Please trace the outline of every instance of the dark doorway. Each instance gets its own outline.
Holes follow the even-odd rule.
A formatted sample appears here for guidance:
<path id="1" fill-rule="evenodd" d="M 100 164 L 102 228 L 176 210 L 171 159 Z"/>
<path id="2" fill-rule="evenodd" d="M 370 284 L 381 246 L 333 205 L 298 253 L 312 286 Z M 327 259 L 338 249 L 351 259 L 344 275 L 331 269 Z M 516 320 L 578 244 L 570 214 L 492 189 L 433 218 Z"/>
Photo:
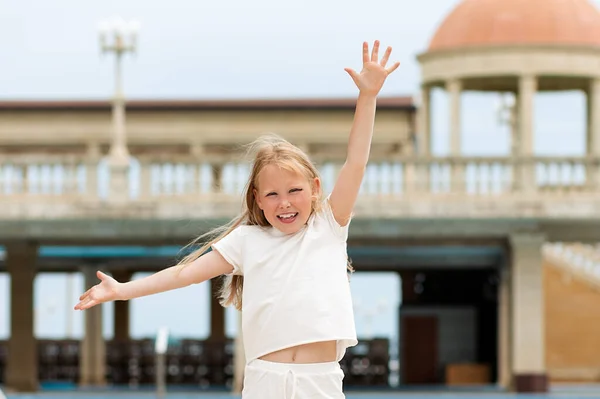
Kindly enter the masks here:
<path id="1" fill-rule="evenodd" d="M 434 316 L 407 316 L 402 319 L 402 335 L 405 341 L 411 343 L 405 347 L 403 353 L 402 360 L 403 380 L 405 384 L 432 384 L 438 382 L 437 374 L 438 356 L 438 319 Z"/>
<path id="2" fill-rule="evenodd" d="M 400 308 L 399 355 L 402 385 L 445 384 L 465 383 L 464 379 L 456 379 L 451 372 L 457 365 L 467 365 L 488 371 L 485 378 L 467 378 L 469 384 L 491 384 L 497 380 L 498 285 L 497 269 L 448 269 L 410 270 L 402 271 L 402 304 Z"/>

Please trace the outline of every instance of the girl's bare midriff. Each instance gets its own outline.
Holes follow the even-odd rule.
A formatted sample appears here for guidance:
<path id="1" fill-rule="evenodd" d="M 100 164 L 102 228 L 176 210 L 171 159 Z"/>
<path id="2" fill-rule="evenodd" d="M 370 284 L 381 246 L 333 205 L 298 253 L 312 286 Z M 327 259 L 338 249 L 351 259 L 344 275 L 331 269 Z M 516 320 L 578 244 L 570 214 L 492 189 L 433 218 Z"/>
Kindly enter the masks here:
<path id="1" fill-rule="evenodd" d="M 336 351 L 336 341 L 325 341 L 301 345 L 288 348 L 265 355 L 260 358 L 262 360 L 280 363 L 296 363 L 300 364 L 334 362 L 337 356 Z"/>

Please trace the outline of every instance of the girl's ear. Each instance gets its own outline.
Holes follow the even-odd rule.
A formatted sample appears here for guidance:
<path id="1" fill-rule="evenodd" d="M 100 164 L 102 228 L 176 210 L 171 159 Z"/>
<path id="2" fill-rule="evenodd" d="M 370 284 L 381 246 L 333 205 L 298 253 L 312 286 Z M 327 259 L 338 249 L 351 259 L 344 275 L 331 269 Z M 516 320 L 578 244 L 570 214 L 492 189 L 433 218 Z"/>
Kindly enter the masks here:
<path id="1" fill-rule="evenodd" d="M 253 194 L 256 202 L 260 209 L 263 210 L 263 209 L 260 196 L 258 194 L 256 189 L 254 187 L 253 189 Z"/>
<path id="2" fill-rule="evenodd" d="M 321 182 L 319 178 L 315 177 L 312 183 L 312 193 L 311 197 L 312 201 L 312 206 L 315 207 L 318 199 L 321 186 Z"/>
<path id="3" fill-rule="evenodd" d="M 313 181 L 312 188 L 312 193 L 315 197 L 319 192 L 321 187 L 321 182 L 319 178 L 317 177 L 315 177 Z"/>

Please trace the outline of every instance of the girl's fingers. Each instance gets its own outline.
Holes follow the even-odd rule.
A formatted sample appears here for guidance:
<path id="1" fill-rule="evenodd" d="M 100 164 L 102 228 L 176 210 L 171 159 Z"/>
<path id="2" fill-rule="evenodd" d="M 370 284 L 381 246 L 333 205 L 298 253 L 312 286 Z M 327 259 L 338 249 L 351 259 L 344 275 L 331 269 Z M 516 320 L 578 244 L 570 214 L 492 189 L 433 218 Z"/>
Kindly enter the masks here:
<path id="1" fill-rule="evenodd" d="M 98 302 L 96 301 L 89 301 L 84 308 L 85 309 L 83 310 L 88 309 L 98 304 Z"/>
<path id="2" fill-rule="evenodd" d="M 392 48 L 388 46 L 381 61 L 380 65 L 383 67 L 385 67 L 388 61 L 391 54 Z"/>
<path id="3" fill-rule="evenodd" d="M 371 62 L 378 62 L 378 57 L 379 43 L 380 45 L 379 41 L 376 40 L 374 43 L 373 51 L 371 57 Z"/>
<path id="4" fill-rule="evenodd" d="M 90 292 L 91 292 L 92 288 L 89 289 L 80 296 L 79 300 L 83 300 L 85 297 L 89 296 Z"/>
<path id="5" fill-rule="evenodd" d="M 76 310 L 83 310 L 84 305 L 88 303 L 88 302 L 87 298 L 78 303 L 75 307 Z"/>
<path id="6" fill-rule="evenodd" d="M 396 62 L 394 65 L 387 69 L 386 70 L 389 76 L 389 74 L 390 74 L 398 68 L 400 64 L 400 62 Z"/>
<path id="7" fill-rule="evenodd" d="M 94 301 L 89 300 L 81 304 L 79 308 L 80 310 L 84 310 L 88 309 L 93 306 L 95 305 Z"/>
<path id="8" fill-rule="evenodd" d="M 367 42 L 363 42 L 363 64 L 365 64 L 369 62 L 369 53 L 368 44 Z"/>
<path id="9" fill-rule="evenodd" d="M 82 303 L 86 303 L 92 300 L 94 300 L 96 295 L 94 295 L 94 293 L 96 289 L 97 286 L 94 286 L 89 289 L 82 295 L 80 296 L 79 301 L 80 299 L 80 304 Z"/>
<path id="10" fill-rule="evenodd" d="M 350 68 L 345 68 L 344 70 L 348 73 L 356 85 L 358 85 L 358 76 L 357 72 Z"/>
<path id="11" fill-rule="evenodd" d="M 101 297 L 105 296 L 102 294 L 104 290 L 100 288 L 105 280 L 109 278 L 107 275 L 97 270 L 96 276 L 102 281 L 100 284 L 95 285 L 90 288 L 79 297 L 79 303 L 75 307 L 76 310 L 84 310 L 96 305 L 101 302 L 98 297 L 100 295 Z M 108 283 L 104 283 L 105 286 Z"/>
<path id="12" fill-rule="evenodd" d="M 90 296 L 89 296 L 82 300 L 76 307 L 76 309 L 83 310 L 89 309 L 90 308 L 100 303 L 99 301 L 95 299 Z"/>

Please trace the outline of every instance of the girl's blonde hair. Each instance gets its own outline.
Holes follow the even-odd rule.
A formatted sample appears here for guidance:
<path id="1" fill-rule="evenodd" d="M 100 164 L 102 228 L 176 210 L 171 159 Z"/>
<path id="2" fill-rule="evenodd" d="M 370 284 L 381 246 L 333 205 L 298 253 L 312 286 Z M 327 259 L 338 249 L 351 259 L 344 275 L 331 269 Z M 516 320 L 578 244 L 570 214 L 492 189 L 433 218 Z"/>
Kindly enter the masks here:
<path id="1" fill-rule="evenodd" d="M 202 235 L 188 245 L 195 245 L 207 237 L 212 237 L 198 249 L 189 254 L 180 261 L 179 265 L 184 266 L 200 257 L 210 249 L 212 245 L 227 235 L 240 225 L 255 225 L 263 227 L 271 227 L 255 199 L 254 191 L 258 186 L 258 177 L 263 168 L 268 165 L 277 165 L 286 170 L 304 175 L 311 184 L 313 189 L 312 202 L 312 212 L 319 211 L 323 195 L 321 187 L 314 184 L 316 178 L 320 178 L 319 172 L 304 152 L 276 134 L 269 134 L 260 137 L 255 141 L 248 145 L 248 155 L 253 158 L 251 173 L 244 190 L 244 199 L 241 213 L 229 223 Z M 224 281 L 219 293 L 220 302 L 222 306 L 234 305 L 236 309 L 241 310 L 242 304 L 243 276 L 239 275 L 224 276 Z M 349 262 L 348 269 L 353 271 Z"/>

